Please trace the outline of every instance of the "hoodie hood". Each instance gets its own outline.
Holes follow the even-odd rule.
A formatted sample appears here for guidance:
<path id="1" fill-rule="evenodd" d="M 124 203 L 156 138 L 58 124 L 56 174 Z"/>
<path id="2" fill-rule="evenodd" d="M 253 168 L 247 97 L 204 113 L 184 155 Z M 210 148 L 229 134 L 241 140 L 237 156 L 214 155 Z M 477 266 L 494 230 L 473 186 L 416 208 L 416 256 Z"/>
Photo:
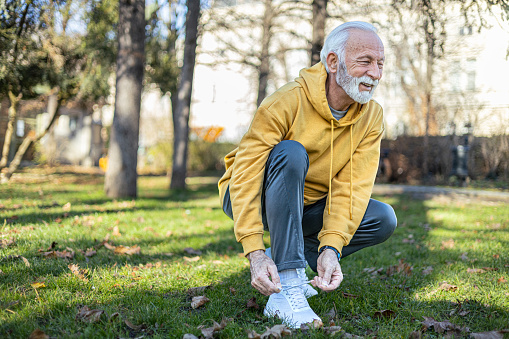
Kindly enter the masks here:
<path id="1" fill-rule="evenodd" d="M 299 76 L 295 80 L 303 89 L 308 99 L 323 119 L 330 123 L 331 121 L 337 127 L 348 126 L 354 124 L 365 114 L 368 109 L 368 104 L 360 104 L 356 102 L 351 105 L 350 106 L 345 116 L 338 121 L 334 118 L 329 107 L 326 94 L 326 81 L 328 75 L 324 66 L 321 62 L 320 62 L 309 68 L 305 68 L 300 71 Z"/>

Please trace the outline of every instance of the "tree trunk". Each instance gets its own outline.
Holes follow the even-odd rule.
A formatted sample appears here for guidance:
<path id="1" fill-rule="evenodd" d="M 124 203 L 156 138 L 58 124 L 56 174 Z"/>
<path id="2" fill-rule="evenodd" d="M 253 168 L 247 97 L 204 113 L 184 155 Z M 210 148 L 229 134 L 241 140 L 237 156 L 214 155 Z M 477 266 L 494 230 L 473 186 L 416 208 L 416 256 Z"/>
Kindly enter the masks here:
<path id="1" fill-rule="evenodd" d="M 320 60 L 320 53 L 324 43 L 325 33 L 325 24 L 327 17 L 327 8 L 328 0 L 314 0 L 312 4 L 313 15 L 313 19 L 312 23 L 313 27 L 312 35 L 311 48 L 311 65 L 317 64 Z"/>
<path id="2" fill-rule="evenodd" d="M 119 11 L 118 52 L 117 59 L 115 112 L 112 126 L 108 156 L 108 166 L 105 179 L 105 191 L 108 196 L 113 198 L 122 197 L 137 197 L 137 160 L 141 98 L 144 65 L 145 21 L 145 0 L 119 0 Z"/>
<path id="3" fill-rule="evenodd" d="M 425 102 L 426 108 L 424 144 L 423 174 L 423 179 L 426 180 L 428 179 L 429 169 L 429 131 L 431 114 L 432 106 L 432 79 L 433 75 L 434 53 L 434 48 L 435 40 L 433 31 L 434 27 L 433 26 L 434 24 L 432 20 L 426 18 L 424 25 L 427 47 L 426 75 L 425 92 Z"/>
<path id="4" fill-rule="evenodd" d="M 273 19 L 274 11 L 272 5 L 272 0 L 265 0 L 265 9 L 263 21 L 262 46 L 262 50 L 260 55 L 259 76 L 258 89 L 257 104 L 257 108 L 266 96 L 268 80 L 270 72 L 270 54 L 269 50 L 270 44 L 272 37 L 272 33 L 271 31 L 273 23 Z"/>
<path id="5" fill-rule="evenodd" d="M 0 169 L 7 167 L 9 153 L 13 134 L 14 134 L 14 124 L 16 120 L 17 112 L 22 95 L 21 93 L 16 97 L 10 90 L 8 93 L 10 104 L 8 111 L 8 122 L 6 131 L 4 139 L 2 154 L 0 161 Z"/>
<path id="6" fill-rule="evenodd" d="M 176 109 L 173 113 L 174 137 L 174 143 L 172 173 L 170 185 L 170 189 L 185 189 L 186 185 L 185 181 L 187 173 L 187 165 L 190 109 L 196 52 L 198 33 L 198 25 L 200 14 L 200 0 L 188 0 L 187 3 L 188 10 L 186 18 L 186 24 L 184 54 L 184 58 L 180 81 L 177 96 Z"/>
<path id="7" fill-rule="evenodd" d="M 31 144 L 36 142 L 40 140 L 49 130 L 56 120 L 61 103 L 61 101 L 56 94 L 54 94 L 49 96 L 48 101 L 48 111 L 50 118 L 48 124 L 42 132 L 38 136 L 34 131 L 30 131 L 21 144 L 18 149 L 5 174 L 3 172 L 0 176 L 1 177 L 0 182 L 3 184 L 8 182 L 12 176 L 17 170 L 24 155 L 29 148 Z"/>

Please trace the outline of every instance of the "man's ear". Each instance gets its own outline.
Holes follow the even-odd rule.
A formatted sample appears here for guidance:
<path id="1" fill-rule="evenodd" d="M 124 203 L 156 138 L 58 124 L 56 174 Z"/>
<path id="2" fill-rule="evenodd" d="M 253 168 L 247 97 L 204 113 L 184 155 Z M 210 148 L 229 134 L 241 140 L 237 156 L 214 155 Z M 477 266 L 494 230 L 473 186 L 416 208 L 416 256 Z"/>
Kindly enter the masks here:
<path id="1" fill-rule="evenodd" d="M 338 61 L 339 61 L 338 57 L 335 52 L 330 52 L 327 56 L 326 60 L 329 71 L 329 72 L 336 73 L 338 69 Z"/>

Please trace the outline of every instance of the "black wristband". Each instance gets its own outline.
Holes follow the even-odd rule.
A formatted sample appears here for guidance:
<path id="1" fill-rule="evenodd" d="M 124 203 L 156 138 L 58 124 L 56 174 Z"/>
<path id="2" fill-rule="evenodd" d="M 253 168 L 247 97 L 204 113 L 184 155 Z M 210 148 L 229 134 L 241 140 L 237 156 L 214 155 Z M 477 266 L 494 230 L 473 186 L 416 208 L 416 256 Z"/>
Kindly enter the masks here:
<path id="1" fill-rule="evenodd" d="M 338 258 L 338 261 L 340 261 L 341 257 L 341 253 L 335 248 L 331 246 L 324 246 L 319 249 L 319 254 L 321 254 L 325 249 L 329 249 L 333 250 L 336 254 Z"/>

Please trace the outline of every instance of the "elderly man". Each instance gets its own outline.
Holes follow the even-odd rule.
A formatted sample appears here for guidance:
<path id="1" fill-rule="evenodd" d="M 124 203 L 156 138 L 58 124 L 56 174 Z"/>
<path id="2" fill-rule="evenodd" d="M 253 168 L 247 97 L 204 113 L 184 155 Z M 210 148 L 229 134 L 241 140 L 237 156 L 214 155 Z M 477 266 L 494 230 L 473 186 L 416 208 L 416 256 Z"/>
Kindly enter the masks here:
<path id="1" fill-rule="evenodd" d="M 384 47 L 373 25 L 363 22 L 350 22 L 339 26 L 328 35 L 321 53 L 321 62 L 300 72 L 300 76 L 265 99 L 257 110 L 250 127 L 237 148 L 225 157 L 226 172 L 218 184 L 223 210 L 233 220 L 236 238 L 242 245 L 251 267 L 251 284 L 261 293 L 270 296 L 264 311 L 266 316 L 278 316 L 289 326 L 296 327 L 319 318 L 309 306 L 306 298 L 318 293 L 308 283 L 305 268 L 307 263 L 318 275 L 310 283 L 324 291 L 333 291 L 344 280 L 339 260 L 363 248 L 383 242 L 393 233 L 397 222 L 393 209 L 388 205 L 370 198 L 378 166 L 380 143 L 384 130 L 382 107 L 371 98 L 382 75 L 384 60 Z M 262 237 L 264 229 L 270 232 L 271 247 L 266 252 Z"/>

